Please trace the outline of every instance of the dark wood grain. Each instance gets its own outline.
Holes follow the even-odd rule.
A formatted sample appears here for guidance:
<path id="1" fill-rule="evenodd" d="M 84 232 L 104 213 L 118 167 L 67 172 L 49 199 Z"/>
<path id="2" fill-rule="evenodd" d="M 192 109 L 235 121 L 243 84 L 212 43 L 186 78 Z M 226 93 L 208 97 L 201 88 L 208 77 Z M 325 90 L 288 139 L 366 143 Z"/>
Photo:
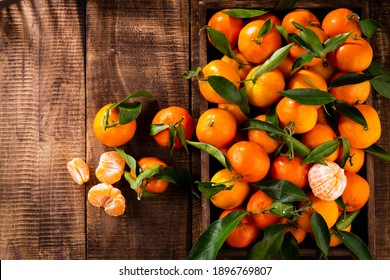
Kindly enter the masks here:
<path id="1" fill-rule="evenodd" d="M 368 174 L 373 177 L 375 183 L 374 187 L 374 191 L 371 196 L 369 203 L 371 208 L 369 212 L 368 220 L 369 238 L 369 246 L 376 259 L 390 259 L 390 242 L 389 227 L 384 225 L 389 223 L 390 211 L 390 194 L 389 190 L 390 174 L 389 163 L 383 160 L 377 158 L 371 157 L 370 163 L 367 167 Z M 377 33 L 372 43 L 374 51 L 374 59 L 386 68 L 390 70 L 390 2 L 386 1 L 365 1 L 367 16 L 376 20 L 382 25 L 382 29 Z M 377 144 L 389 151 L 390 149 L 390 100 L 381 96 L 374 91 L 369 102 L 377 109 L 381 119 L 382 134 Z"/>
<path id="2" fill-rule="evenodd" d="M 83 37 L 84 33 L 83 2 L 79 1 L 80 5 L 69 1 L 6 1 L 0 3 L 0 179 L 0 259 L 85 259 L 85 218 L 84 189 L 73 182 L 66 169 L 66 162 L 75 157 L 85 158 L 85 106 Z"/>
<path id="3" fill-rule="evenodd" d="M 118 101 L 130 93 L 140 89 L 147 89 L 156 97 L 155 101 L 143 100 L 143 112 L 137 120 L 138 127 L 135 138 L 123 148 L 136 159 L 146 156 L 158 156 L 169 165 L 185 167 L 190 170 L 190 156 L 183 150 L 174 151 L 171 156 L 168 150 L 160 148 L 149 134 L 149 126 L 154 115 L 161 109 L 171 105 L 180 106 L 190 110 L 189 83 L 180 76 L 189 68 L 189 34 L 188 5 L 187 1 L 149 1 L 127 1 L 90 1 L 87 5 L 87 141 L 88 161 L 96 165 L 102 152 L 110 150 L 95 140 L 91 126 L 96 111 L 106 103 Z M 128 201 L 125 214 L 118 218 L 109 217 L 101 210 L 87 204 L 87 217 L 88 259 L 170 259 L 185 258 L 191 244 L 191 197 L 188 189 L 171 186 L 167 192 L 157 197 L 143 199 L 139 202 L 127 183 L 123 181 L 119 186 Z"/>

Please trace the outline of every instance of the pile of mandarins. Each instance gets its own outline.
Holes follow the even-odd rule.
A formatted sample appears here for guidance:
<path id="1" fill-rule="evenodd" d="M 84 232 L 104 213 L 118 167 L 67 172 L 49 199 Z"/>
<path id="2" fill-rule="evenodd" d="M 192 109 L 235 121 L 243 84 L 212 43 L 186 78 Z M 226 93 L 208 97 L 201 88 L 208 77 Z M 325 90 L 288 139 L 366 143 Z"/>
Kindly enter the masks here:
<path id="1" fill-rule="evenodd" d="M 331 10 L 321 21 L 311 11 L 304 9 L 293 10 L 280 17 L 263 10 L 228 9 L 219 11 L 212 15 L 206 27 L 210 45 L 220 56 L 194 71 L 188 71 L 183 76 L 197 81 L 201 95 L 208 103 L 208 109 L 194 119 L 186 109 L 173 105 L 157 112 L 151 123 L 150 132 L 157 144 L 171 151 L 181 148 L 188 150 L 188 145 L 199 148 L 217 158 L 222 165 L 211 177 L 210 182 L 198 182 L 199 189 L 220 212 L 220 221 L 225 220 L 225 226 L 231 228 L 226 236 L 212 235 L 234 248 L 245 248 L 260 240 L 271 225 L 282 225 L 283 234 L 290 234 L 297 244 L 303 242 L 307 235 L 318 239 L 317 229 L 312 229 L 318 213 L 329 237 L 325 246 L 333 247 L 342 243 L 340 232 L 351 230 L 351 223 L 370 196 L 370 184 L 359 173 L 364 164 L 366 150 L 377 142 L 381 134 L 381 125 L 377 110 L 366 103 L 371 91 L 371 83 L 365 72 L 372 64 L 373 51 L 359 24 L 359 16 L 347 8 Z M 167 164 L 154 156 L 136 160 L 118 148 L 102 155 L 94 175 L 101 183 L 89 189 L 88 200 L 93 206 L 103 207 L 108 215 L 117 216 L 125 213 L 125 199 L 120 190 L 112 186 L 124 176 L 138 195 L 163 193 L 174 179 L 160 179 L 159 173 L 168 168 Z M 137 128 L 136 119 L 141 109 L 139 103 L 125 104 L 130 95 L 120 102 L 104 106 L 95 116 L 94 132 L 100 142 L 109 147 L 122 146 L 133 138 Z M 89 167 L 81 158 L 68 162 L 68 171 L 80 186 L 89 180 Z M 189 255 L 195 258 L 204 258 L 196 253 L 215 241 L 201 236 L 202 241 Z M 245 211 L 238 221 L 227 224 L 232 212 Z M 131 97 L 152 97 L 148 93 L 137 92 Z M 195 133 L 198 142 L 191 141 Z M 124 170 L 127 163 L 131 171 Z"/>
<path id="2" fill-rule="evenodd" d="M 310 216 L 317 211 L 324 219 L 330 232 L 330 248 L 343 242 L 335 233 L 337 222 L 345 219 L 345 215 L 360 210 L 367 202 L 370 195 L 370 185 L 359 173 L 365 161 L 365 149 L 376 143 L 381 136 L 381 125 L 377 111 L 366 103 L 371 91 L 370 80 L 364 80 L 336 85 L 337 78 L 358 77 L 372 64 L 373 50 L 361 31 L 358 15 L 345 7 L 330 11 L 321 21 L 310 10 L 296 9 L 279 18 L 274 14 L 268 12 L 258 16 L 247 18 L 236 16 L 234 9 L 217 11 L 209 20 L 207 28 L 209 44 L 223 53 L 219 59 L 213 59 L 196 74 L 201 95 L 209 102 L 210 108 L 200 116 L 196 129 L 198 140 L 214 145 L 226 155 L 232 166 L 231 172 L 225 168 L 215 173 L 210 180 L 216 184 L 225 184 L 228 188 L 211 196 L 210 200 L 221 212 L 221 219 L 234 210 L 245 209 L 251 213 L 242 219 L 225 241 L 230 247 L 243 248 L 254 243 L 265 229 L 272 224 L 287 223 L 285 230 L 291 232 L 299 244 L 309 235 L 314 236 Z M 265 193 L 260 187 L 264 181 L 270 181 L 286 180 L 304 191 L 308 199 L 295 204 L 296 214 L 287 218 L 272 211 L 274 199 Z M 226 98 L 219 92 L 226 92 L 220 87 L 234 87 L 231 92 L 246 93 L 250 111 L 245 112 L 244 99 L 235 103 L 233 98 L 226 93 Z M 291 136 L 310 150 L 305 153 L 294 152 L 294 145 L 287 145 Z M 351 113 L 363 116 L 366 122 L 365 126 L 344 112 L 336 109 L 342 106 L 348 107 Z M 285 132 L 288 137 L 273 135 L 263 125 L 268 122 Z M 337 231 L 351 231 L 351 222 L 337 226 Z M 305 102 L 305 98 L 314 100 L 318 93 L 318 99 L 331 98 L 318 102 Z M 258 70 L 268 63 L 274 65 L 265 71 Z M 284 54 L 275 55 L 283 49 Z M 225 79 L 215 79 L 216 75 Z M 338 41 L 338 45 L 329 46 Z"/>

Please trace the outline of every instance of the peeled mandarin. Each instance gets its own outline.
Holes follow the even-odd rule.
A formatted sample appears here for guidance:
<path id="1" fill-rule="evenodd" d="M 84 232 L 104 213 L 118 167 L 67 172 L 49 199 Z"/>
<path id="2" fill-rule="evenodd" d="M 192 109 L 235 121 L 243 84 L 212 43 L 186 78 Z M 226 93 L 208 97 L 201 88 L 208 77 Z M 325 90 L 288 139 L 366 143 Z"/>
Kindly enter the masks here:
<path id="1" fill-rule="evenodd" d="M 328 161 L 325 161 L 327 165 L 316 163 L 311 167 L 308 173 L 308 177 L 309 185 L 314 195 L 319 198 L 326 201 L 331 201 L 336 199 L 341 196 L 345 188 L 346 188 L 347 180 L 343 169 L 336 163 Z"/>
<path id="2" fill-rule="evenodd" d="M 123 214 L 125 210 L 125 199 L 120 190 L 107 183 L 101 183 L 94 186 L 89 190 L 88 195 L 88 201 L 94 206 L 99 207 L 103 207 L 108 215 L 113 216 L 118 216 Z"/>
<path id="3" fill-rule="evenodd" d="M 73 159 L 67 163 L 67 168 L 74 181 L 78 184 L 81 185 L 88 181 L 90 177 L 90 171 L 88 165 L 85 163 L 83 159 L 79 158 L 75 158 Z"/>
<path id="4" fill-rule="evenodd" d="M 121 156 L 115 151 L 110 151 L 102 154 L 99 161 L 99 164 L 95 171 L 95 174 L 98 180 L 101 182 L 109 184 L 113 184 L 119 181 L 124 172 L 125 162 Z"/>

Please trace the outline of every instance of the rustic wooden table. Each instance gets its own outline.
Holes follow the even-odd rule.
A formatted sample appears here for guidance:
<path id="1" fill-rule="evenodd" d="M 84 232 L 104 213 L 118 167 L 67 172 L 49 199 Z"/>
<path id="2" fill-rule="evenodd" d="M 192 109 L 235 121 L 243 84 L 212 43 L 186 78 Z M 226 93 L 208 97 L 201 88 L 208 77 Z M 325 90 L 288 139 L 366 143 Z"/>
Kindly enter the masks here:
<path id="1" fill-rule="evenodd" d="M 139 127 L 133 141 L 124 147 L 127 152 L 137 158 L 147 155 L 157 155 L 170 165 L 181 166 L 193 171 L 194 177 L 199 176 L 200 164 L 198 155 L 178 151 L 172 155 L 158 147 L 148 133 L 149 122 L 159 108 L 176 105 L 188 108 L 195 116 L 199 115 L 198 94 L 187 80 L 180 78 L 183 71 L 198 67 L 198 17 L 199 1 L 96 0 L 49 0 L 45 1 L 27 0 L 2 0 L 0 4 L 0 220 L 0 259 L 184 259 L 208 216 L 202 210 L 200 201 L 193 198 L 187 189 L 171 186 L 167 192 L 155 198 L 138 200 L 124 181 L 120 186 L 127 200 L 126 213 L 116 219 L 86 202 L 86 193 L 97 181 L 94 176 L 85 186 L 78 186 L 71 179 L 66 168 L 66 162 L 75 157 L 85 158 L 92 170 L 96 168 L 100 154 L 110 149 L 97 142 L 92 130 L 93 118 L 98 109 L 107 103 L 116 101 L 139 89 L 147 89 L 157 97 L 157 101 L 143 101 L 144 108 L 139 120 Z M 375 186 L 370 202 L 375 214 L 369 218 L 370 236 L 369 245 L 376 259 L 390 259 L 390 219 L 389 164 L 376 158 L 368 171 L 374 174 Z M 361 7 L 364 3 L 365 12 L 384 26 L 373 42 L 376 60 L 390 69 L 390 1 L 373 1 L 343 1 Z M 382 119 L 383 134 L 378 144 L 390 151 L 389 101 L 376 95 L 371 101 L 379 111 Z M 339 1 L 328 1 L 332 6 L 340 5 Z"/>

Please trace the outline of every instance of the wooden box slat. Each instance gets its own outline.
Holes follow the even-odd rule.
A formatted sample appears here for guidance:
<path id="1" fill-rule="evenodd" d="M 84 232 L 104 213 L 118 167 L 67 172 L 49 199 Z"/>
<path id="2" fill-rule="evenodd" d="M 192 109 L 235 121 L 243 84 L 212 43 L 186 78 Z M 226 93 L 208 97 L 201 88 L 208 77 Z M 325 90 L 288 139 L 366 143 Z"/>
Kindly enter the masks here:
<path id="1" fill-rule="evenodd" d="M 157 100 L 142 99 L 143 110 L 137 121 L 137 129 L 135 137 L 124 147 L 125 151 L 136 159 L 147 156 L 159 157 L 170 166 L 179 166 L 190 169 L 190 157 L 184 150 L 175 150 L 171 156 L 168 150 L 158 146 L 149 134 L 149 128 L 153 117 L 160 109 L 173 105 L 190 109 L 189 83 L 180 75 L 189 69 L 188 6 L 186 1 L 159 1 L 152 4 L 148 1 L 117 1 L 88 1 L 87 6 L 87 18 L 88 22 L 86 47 L 87 99 L 87 141 L 87 158 L 90 165 L 96 167 L 101 154 L 110 149 L 99 143 L 94 135 L 91 124 L 96 113 L 104 104 L 118 101 L 127 95 L 140 89 L 145 89 L 155 96 Z M 172 184 L 165 193 L 153 198 L 143 198 L 138 202 L 135 193 L 123 179 L 119 186 L 127 200 L 125 214 L 116 218 L 107 216 L 104 212 L 87 203 L 87 253 L 89 259 L 180 259 L 185 258 L 191 242 L 191 197 L 188 189 L 178 189 Z M 93 177 L 93 181 L 87 184 L 88 188 L 99 182 Z"/>
<path id="2" fill-rule="evenodd" d="M 61 2 L 55 3 L 43 1 L 37 10 L 35 1 L 0 1 L 0 176 L 0 259 L 85 259 L 85 216 L 79 214 L 85 211 L 84 197 L 85 193 L 84 188 L 70 183 L 66 163 L 74 157 L 85 157 L 85 125 L 84 121 L 85 103 L 83 41 L 83 1 L 68 3 Z"/>

